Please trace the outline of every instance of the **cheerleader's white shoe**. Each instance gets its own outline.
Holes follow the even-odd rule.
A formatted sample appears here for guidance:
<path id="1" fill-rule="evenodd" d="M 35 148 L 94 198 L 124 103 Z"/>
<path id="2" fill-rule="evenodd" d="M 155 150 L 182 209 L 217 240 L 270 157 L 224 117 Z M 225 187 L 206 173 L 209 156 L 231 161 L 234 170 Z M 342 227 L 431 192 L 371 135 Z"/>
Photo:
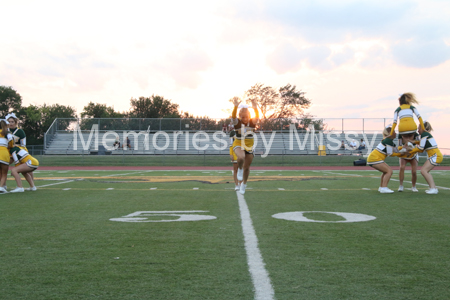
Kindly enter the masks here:
<path id="1" fill-rule="evenodd" d="M 238 168 L 237 176 L 237 180 L 240 181 L 244 180 L 243 179 L 243 176 L 244 170 L 240 168 Z"/>
<path id="2" fill-rule="evenodd" d="M 241 183 L 239 191 L 239 193 L 243 195 L 244 193 L 245 195 L 245 190 L 247 185 L 242 183 Z"/>
<path id="3" fill-rule="evenodd" d="M 425 192 L 428 194 L 438 194 L 438 189 L 436 188 L 432 188 L 427 191 Z"/>
<path id="4" fill-rule="evenodd" d="M 395 192 L 387 187 L 381 187 L 379 191 L 381 193 L 387 193 L 391 194 L 389 193 L 393 193 Z"/>
<path id="5" fill-rule="evenodd" d="M 15 189 L 10 191 L 10 193 L 13 193 L 24 192 L 24 188 L 16 187 Z"/>

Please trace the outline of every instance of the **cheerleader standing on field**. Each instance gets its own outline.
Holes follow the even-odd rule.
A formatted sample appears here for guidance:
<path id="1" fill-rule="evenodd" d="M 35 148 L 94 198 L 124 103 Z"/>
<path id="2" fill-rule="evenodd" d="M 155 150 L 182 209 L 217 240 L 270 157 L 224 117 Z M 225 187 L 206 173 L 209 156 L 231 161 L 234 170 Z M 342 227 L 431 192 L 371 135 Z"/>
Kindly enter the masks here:
<path id="1" fill-rule="evenodd" d="M 237 179 L 238 166 L 237 161 L 237 157 L 234 151 L 233 150 L 233 145 L 235 138 L 236 133 L 233 129 L 230 133 L 230 143 L 229 152 L 231 161 L 233 165 L 233 176 L 235 184 L 235 191 L 238 191 L 240 187 L 239 186 L 239 182 Z"/>
<path id="2" fill-rule="evenodd" d="M 17 188 L 9 192 L 13 193 L 20 192 L 24 192 L 24 188 L 23 188 L 21 179 L 19 173 L 22 173 L 28 182 L 30 186 L 30 191 L 36 191 L 37 189 L 34 184 L 33 177 L 29 175 L 35 170 L 39 167 L 39 161 L 33 157 L 25 150 L 14 145 L 10 150 L 11 155 L 14 163 L 15 163 L 15 167 L 11 171 L 11 175 L 16 179 Z"/>
<path id="3" fill-rule="evenodd" d="M 399 107 L 395 110 L 393 123 L 390 135 L 394 133 L 395 127 L 396 129 L 398 119 L 400 119 L 398 127 L 399 131 L 399 141 L 404 134 L 409 134 L 413 133 L 417 131 L 417 126 L 414 120 L 414 113 L 420 122 L 420 126 L 423 130 L 424 128 L 423 120 L 418 111 L 412 104 L 420 104 L 413 93 L 405 93 L 400 96 L 399 101 Z"/>
<path id="4" fill-rule="evenodd" d="M 378 145 L 370 154 L 367 160 L 367 164 L 383 173 L 381 177 L 381 182 L 380 186 L 378 190 L 381 193 L 391 193 L 395 192 L 387 187 L 387 186 L 391 177 L 393 173 L 392 169 L 385 162 L 386 157 L 390 156 L 394 156 L 401 157 L 402 153 L 398 153 L 396 146 L 393 142 L 393 140 L 396 136 L 395 131 L 392 137 L 390 137 L 391 127 L 389 126 L 384 129 L 383 134 L 383 140 Z"/>
<path id="5" fill-rule="evenodd" d="M 15 114 L 13 113 L 9 113 L 5 118 L 9 123 L 9 129 L 13 136 L 14 144 L 14 145 L 27 151 L 28 153 L 28 150 L 26 146 L 26 135 L 24 131 L 20 128 L 18 128 L 18 125 L 19 121 Z M 27 176 L 31 176 L 31 180 L 34 180 L 34 176 L 33 173 L 26 173 L 28 174 L 23 174 L 26 180 L 28 181 L 29 180 L 25 177 Z M 26 189 L 31 191 L 31 188 Z M 11 159 L 10 164 L 13 163 Z"/>
<path id="6" fill-rule="evenodd" d="M 1 129 L 0 130 L 0 193 L 6 193 L 7 191 L 5 187 L 9 169 L 10 157 L 8 149 L 13 146 L 13 139 L 12 135 L 8 131 L 8 121 L 1 119 L 0 124 Z"/>
<path id="7" fill-rule="evenodd" d="M 411 187 L 412 192 L 418 192 L 418 189 L 416 188 L 417 176 L 418 158 L 418 154 L 416 153 L 406 157 L 402 157 L 398 160 L 400 161 L 399 178 L 400 184 L 398 190 L 399 192 L 403 192 L 404 188 L 403 186 L 404 178 L 404 173 L 408 162 L 411 166 L 411 175 L 412 189 Z M 399 144 L 405 145 L 409 142 L 418 141 L 420 136 L 417 132 L 413 133 L 415 134 L 403 135 L 403 139 L 399 137 Z M 398 147 L 399 151 L 402 147 Z"/>
<path id="8" fill-rule="evenodd" d="M 244 195 L 250 171 L 250 166 L 254 157 L 253 149 L 254 141 L 254 133 L 256 125 L 259 120 L 259 114 L 256 101 L 252 101 L 252 106 L 255 112 L 255 118 L 252 119 L 247 105 L 240 105 L 241 108 L 239 112 L 239 119 L 237 116 L 237 112 L 240 102 L 239 98 L 235 97 L 233 100 L 234 108 L 232 114 L 232 124 L 235 126 L 236 136 L 233 146 L 233 150 L 237 157 L 238 172 L 237 173 L 237 180 L 241 181 L 239 192 Z"/>
<path id="9" fill-rule="evenodd" d="M 424 122 L 425 130 L 420 127 L 419 130 L 420 138 L 420 143 L 415 148 L 411 150 L 411 154 L 418 152 L 422 152 L 426 151 L 428 158 L 424 164 L 421 169 L 421 173 L 429 185 L 430 189 L 425 191 L 428 194 L 438 194 L 438 190 L 436 186 L 433 178 L 430 172 L 434 167 L 439 165 L 443 160 L 443 156 L 439 149 L 437 144 L 433 136 L 429 132 L 433 130 L 432 125 L 428 122 Z"/>
<path id="10" fill-rule="evenodd" d="M 9 123 L 9 129 L 12 135 L 14 140 L 14 144 L 23 148 L 27 151 L 28 151 L 26 147 L 26 135 L 24 131 L 20 128 L 18 128 L 18 119 L 14 113 L 9 113 L 5 118 Z"/>

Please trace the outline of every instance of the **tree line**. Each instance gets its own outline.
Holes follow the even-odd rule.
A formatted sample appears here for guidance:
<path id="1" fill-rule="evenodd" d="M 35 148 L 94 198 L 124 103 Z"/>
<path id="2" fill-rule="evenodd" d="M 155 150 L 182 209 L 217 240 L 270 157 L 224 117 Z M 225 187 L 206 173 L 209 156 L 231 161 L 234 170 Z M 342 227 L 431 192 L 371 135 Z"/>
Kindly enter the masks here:
<path id="1" fill-rule="evenodd" d="M 102 122 L 104 128 L 98 128 L 102 130 L 111 130 L 111 125 L 114 130 L 135 130 L 134 125 L 125 119 L 134 118 L 140 119 L 157 118 L 181 118 L 185 121 L 174 121 L 172 125 L 168 119 L 164 124 L 169 128 L 177 128 L 182 123 L 183 127 L 192 130 L 220 130 L 223 123 L 229 123 L 229 117 L 219 120 L 206 117 L 195 117 L 191 114 L 180 110 L 179 105 L 159 95 L 153 95 L 149 97 L 130 98 L 130 111 L 121 112 L 115 111 L 114 108 L 105 104 L 90 102 L 85 106 L 80 114 L 83 120 L 80 126 L 84 129 L 90 129 L 95 122 L 88 119 L 103 118 L 118 118 L 123 120 L 111 120 L 107 122 Z M 306 98 L 304 92 L 289 84 L 278 89 L 258 83 L 245 92 L 244 102 L 251 103 L 252 99 L 256 100 L 261 113 L 261 129 L 268 130 L 284 129 L 293 119 L 297 120 L 300 129 L 306 128 L 311 124 L 318 129 L 323 128 L 323 124 L 318 120 L 313 120 L 311 115 L 304 112 L 311 106 L 311 100 Z M 76 109 L 70 105 L 52 104 L 22 106 L 22 96 L 10 86 L 0 86 L 0 118 L 4 118 L 9 112 L 14 112 L 19 119 L 21 128 L 27 133 L 27 144 L 32 145 L 43 145 L 45 133 L 56 118 L 77 118 Z M 147 124 L 142 121 L 138 126 L 146 128 Z M 133 120 L 134 123 L 140 120 Z"/>
<path id="2" fill-rule="evenodd" d="M 258 108 L 261 113 L 260 127 L 264 130 L 288 129 L 291 123 L 297 124 L 297 129 L 304 130 L 314 125 L 315 130 L 323 130 L 326 126 L 322 119 L 314 119 L 314 116 L 305 111 L 313 104 L 311 99 L 306 98 L 306 93 L 294 85 L 288 84 L 277 89 L 270 86 L 266 86 L 261 83 L 257 83 L 244 93 L 242 101 L 251 104 L 254 100 L 258 104 Z M 236 96 L 228 100 L 233 103 Z"/>

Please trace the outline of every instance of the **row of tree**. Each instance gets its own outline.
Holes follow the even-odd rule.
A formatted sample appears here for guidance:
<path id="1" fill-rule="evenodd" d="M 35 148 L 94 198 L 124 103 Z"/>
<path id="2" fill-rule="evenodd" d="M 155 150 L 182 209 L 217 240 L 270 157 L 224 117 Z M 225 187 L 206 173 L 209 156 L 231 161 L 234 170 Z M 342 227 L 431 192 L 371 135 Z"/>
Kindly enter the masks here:
<path id="1" fill-rule="evenodd" d="M 306 129 L 313 125 L 316 130 L 323 130 L 326 126 L 322 119 L 314 119 L 314 116 L 305 111 L 311 106 L 311 100 L 305 97 L 305 93 L 294 85 L 288 84 L 279 88 L 278 90 L 270 86 L 264 86 L 264 84 L 258 83 L 245 92 L 243 101 L 250 105 L 255 100 L 262 115 L 261 127 L 265 130 L 271 130 L 278 129 L 281 123 L 281 128 L 284 129 L 290 125 L 288 124 L 296 123 L 298 129 Z M 232 103 L 235 97 L 228 100 Z"/>
<path id="2" fill-rule="evenodd" d="M 152 118 L 178 118 L 187 119 L 183 121 L 174 121 L 171 125 L 165 121 L 166 126 L 176 128 L 182 125 L 192 130 L 220 130 L 223 123 L 228 123 L 229 119 L 218 120 L 207 117 L 196 117 L 179 109 L 179 105 L 161 96 L 153 95 L 149 97 L 130 98 L 130 110 L 126 112 L 118 112 L 111 107 L 104 104 L 89 102 L 83 109 L 80 116 L 85 119 L 82 123 L 82 129 L 89 129 L 94 122 L 88 119 L 101 118 L 119 118 L 123 120 L 102 121 L 103 126 L 99 130 L 135 130 L 133 122 L 138 122 L 140 128 L 146 129 L 147 123 L 152 121 L 127 120 L 131 118 L 145 119 Z M 311 115 L 304 113 L 311 106 L 311 100 L 306 98 L 304 92 L 289 84 L 276 90 L 271 87 L 258 83 L 250 88 L 245 94 L 243 101 L 249 103 L 253 100 L 257 101 L 261 114 L 261 118 L 265 119 L 261 124 L 264 130 L 278 130 L 282 122 L 288 124 L 296 119 L 300 129 L 305 128 L 312 124 L 318 129 L 323 128 L 323 123 L 318 120 L 313 120 Z M 22 127 L 27 134 L 27 143 L 31 145 L 39 145 L 43 143 L 45 133 L 56 118 L 77 118 L 76 108 L 60 104 L 46 105 L 48 104 L 23 106 L 20 94 L 11 87 L 0 86 L 0 117 L 4 118 L 9 112 L 14 112 L 19 119 Z M 65 122 L 67 127 L 69 122 Z"/>
<path id="3" fill-rule="evenodd" d="M 50 106 L 45 104 L 39 106 L 31 104 L 28 106 L 22 106 L 22 97 L 12 87 L 0 86 L 0 118 L 4 118 L 9 112 L 14 112 L 20 121 L 20 126 L 27 134 L 27 143 L 30 145 L 39 145 L 43 144 L 44 136 L 45 133 L 56 118 L 72 118 L 76 117 L 76 112 L 73 107 L 56 104 Z"/>
<path id="4" fill-rule="evenodd" d="M 259 83 L 250 88 L 245 94 L 245 100 L 249 105 L 254 99 L 258 104 L 258 108 L 260 109 L 263 119 L 278 119 L 302 117 L 305 117 L 305 110 L 309 108 L 311 104 L 311 100 L 305 97 L 305 92 L 298 90 L 295 85 L 288 84 L 282 87 L 277 90 L 270 86 L 265 86 Z M 234 102 L 231 98 L 229 101 Z"/>
<path id="5" fill-rule="evenodd" d="M 48 104 L 23 106 L 21 95 L 11 87 L 5 86 L 0 86 L 0 118 L 4 118 L 9 112 L 14 112 L 20 121 L 21 128 L 27 133 L 27 143 L 31 145 L 39 145 L 43 144 L 45 133 L 56 118 L 68 118 L 73 119 L 77 118 L 76 109 L 72 106 L 57 104 L 49 105 Z M 81 117 L 90 119 L 95 118 L 184 118 L 193 117 L 193 116 L 179 110 L 179 105 L 161 97 L 153 94 L 151 97 L 140 97 L 137 99 L 131 98 L 130 103 L 130 110 L 127 112 L 116 112 L 113 107 L 103 104 L 90 102 L 83 109 L 81 113 Z M 88 122 L 84 122 L 85 127 L 89 126 Z M 63 122 L 68 126 L 69 122 Z"/>
<path id="6" fill-rule="evenodd" d="M 138 99 L 130 98 L 130 110 L 127 112 L 116 112 L 113 107 L 110 107 L 105 104 L 102 104 L 90 102 L 87 106 L 85 106 L 81 115 L 82 118 L 176 118 L 189 117 L 188 112 L 184 113 L 179 110 L 179 105 L 168 100 L 161 96 L 153 95 L 150 97 L 139 97 Z"/>

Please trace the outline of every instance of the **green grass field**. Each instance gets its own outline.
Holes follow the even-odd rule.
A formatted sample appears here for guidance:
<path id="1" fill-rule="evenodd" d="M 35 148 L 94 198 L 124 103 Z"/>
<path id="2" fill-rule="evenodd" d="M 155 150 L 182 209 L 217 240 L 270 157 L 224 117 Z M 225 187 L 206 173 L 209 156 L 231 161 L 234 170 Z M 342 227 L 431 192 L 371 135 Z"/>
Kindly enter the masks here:
<path id="1" fill-rule="evenodd" d="M 450 299 L 450 217 L 450 171 L 433 170 L 436 184 L 441 187 L 438 195 L 427 195 L 425 181 L 419 174 L 419 193 L 405 192 L 386 195 L 377 193 L 380 173 L 372 171 L 252 171 L 245 197 L 239 198 L 235 191 L 230 171 L 38 171 L 34 174 L 38 191 L 0 195 L 0 299 L 309 299 Z M 370 221 L 357 222 L 332 212 L 349 213 L 376 217 Z M 257 259 L 253 246 L 259 251 L 263 265 L 253 265 L 246 255 Z M 253 229 L 258 242 L 245 239 L 248 228 Z M 257 291 L 271 288 L 274 294 L 258 298 Z M 272 215 L 290 213 L 295 220 L 279 219 Z M 246 223 L 242 203 L 247 205 L 251 221 Z M 399 182 L 392 180 L 388 186 L 396 190 Z M 8 180 L 9 189 L 16 187 L 14 182 Z"/>

